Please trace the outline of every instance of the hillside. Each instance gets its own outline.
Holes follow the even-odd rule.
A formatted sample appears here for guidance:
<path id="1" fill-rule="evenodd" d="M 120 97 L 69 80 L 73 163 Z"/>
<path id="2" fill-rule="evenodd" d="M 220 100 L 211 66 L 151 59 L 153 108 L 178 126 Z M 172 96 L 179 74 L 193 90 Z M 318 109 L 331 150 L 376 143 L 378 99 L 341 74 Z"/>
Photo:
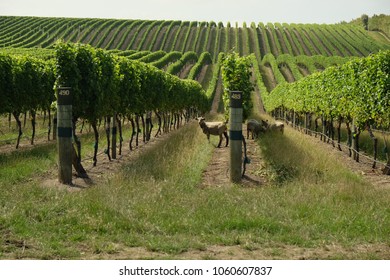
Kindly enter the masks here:
<path id="1" fill-rule="evenodd" d="M 208 22 L 169 21 L 127 20 L 101 19 L 50 18 L 1 16 L 0 21 L 0 47 L 49 48 L 60 38 L 66 41 L 79 42 L 108 50 L 113 49 L 121 50 L 150 51 L 162 50 L 166 52 L 177 51 L 183 52 L 194 51 L 199 54 L 205 51 L 210 52 L 215 60 L 219 52 L 226 52 L 234 49 L 242 55 L 253 53 L 260 59 L 270 52 L 275 56 L 282 54 L 298 55 L 351 56 L 364 56 L 371 52 L 376 52 L 386 46 L 373 40 L 362 28 L 354 25 L 336 25 L 261 23 L 248 25 L 244 22 L 242 27 L 228 23 L 224 27 L 222 23 Z"/>
<path id="2" fill-rule="evenodd" d="M 388 208 L 390 179 L 381 173 L 387 151 L 388 128 L 390 100 L 389 87 L 390 51 L 378 52 L 390 48 L 382 33 L 345 23 L 336 25 L 259 23 L 237 25 L 208 22 L 16 17 L 0 17 L 0 259 L 390 259 L 390 213 Z M 223 90 L 221 67 L 223 54 L 232 50 L 250 56 L 255 90 L 252 96 L 254 107 L 251 118 L 269 121 L 270 125 L 256 141 L 246 137 L 245 176 L 241 185 L 229 183 L 229 148 L 216 149 L 218 136 L 212 136 L 210 143 L 194 118 L 211 107 L 207 119 L 222 120 L 221 94 Z M 89 179 L 77 170 L 70 186 L 60 184 L 58 178 L 59 155 L 55 138 L 73 135 L 76 162 L 85 166 Z M 57 130 L 48 109 L 54 100 L 53 87 L 56 76 L 60 84 L 72 87 L 74 127 L 72 132 L 59 121 Z M 369 132 L 357 130 L 353 115 L 362 112 L 382 124 Z M 287 101 L 290 107 L 282 105 L 263 114 L 267 100 L 276 96 L 276 101 Z M 271 131 L 274 123 L 271 113 L 289 120 L 282 131 Z M 87 45 L 59 44 L 55 55 L 53 45 L 60 39 L 67 42 L 80 42 L 107 50 L 96 49 Z M 358 149 L 359 140 L 361 144 L 360 164 L 356 161 L 357 153 L 347 154 Z M 378 153 L 378 165 L 375 169 L 370 155 Z M 343 114 L 353 112 L 342 120 Z"/>
<path id="3" fill-rule="evenodd" d="M 316 24 L 255 23 L 238 25 L 209 22 L 131 20 L 67 18 L 49 18 L 0 16 L 0 46 L 4 52 L 24 53 L 45 58 L 53 55 L 52 45 L 58 40 L 82 43 L 105 49 L 117 54 L 150 63 L 182 78 L 197 79 L 212 96 L 217 88 L 218 69 L 209 65 L 217 65 L 219 53 L 233 50 L 242 55 L 253 54 L 253 61 L 259 65 L 257 90 L 262 91 L 271 91 L 277 84 L 285 81 L 292 82 L 316 71 L 321 71 L 329 66 L 343 63 L 351 57 L 363 57 L 381 50 L 390 48 L 390 43 L 377 39 L 361 27 L 355 24 L 320 25 Z"/>

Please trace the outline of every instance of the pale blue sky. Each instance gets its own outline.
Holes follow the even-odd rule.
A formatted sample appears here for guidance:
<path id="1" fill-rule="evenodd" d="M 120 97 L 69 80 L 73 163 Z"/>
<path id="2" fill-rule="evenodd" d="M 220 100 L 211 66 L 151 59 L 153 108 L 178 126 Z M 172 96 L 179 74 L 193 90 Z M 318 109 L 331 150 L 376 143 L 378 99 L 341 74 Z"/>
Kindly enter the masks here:
<path id="1" fill-rule="evenodd" d="M 371 16 L 375 14 L 390 14 L 390 0 L 248 0 L 244 1 L 234 0 L 115 0 L 0 0 L 0 15 L 38 16 L 59 17 L 115 18 L 134 19 L 148 19 L 207 21 L 239 23 L 241 25 L 244 21 L 248 23 L 254 22 L 307 23 L 337 23 L 341 21 L 349 21 L 364 14 Z"/>

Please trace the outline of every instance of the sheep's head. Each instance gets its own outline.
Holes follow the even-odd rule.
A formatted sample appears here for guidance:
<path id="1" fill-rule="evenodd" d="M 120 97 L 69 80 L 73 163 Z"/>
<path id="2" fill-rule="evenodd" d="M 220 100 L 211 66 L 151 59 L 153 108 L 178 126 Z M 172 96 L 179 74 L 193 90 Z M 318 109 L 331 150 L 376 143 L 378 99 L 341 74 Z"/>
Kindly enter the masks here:
<path id="1" fill-rule="evenodd" d="M 203 117 L 198 117 L 197 119 L 199 123 L 200 124 L 205 122 L 205 118 Z"/>

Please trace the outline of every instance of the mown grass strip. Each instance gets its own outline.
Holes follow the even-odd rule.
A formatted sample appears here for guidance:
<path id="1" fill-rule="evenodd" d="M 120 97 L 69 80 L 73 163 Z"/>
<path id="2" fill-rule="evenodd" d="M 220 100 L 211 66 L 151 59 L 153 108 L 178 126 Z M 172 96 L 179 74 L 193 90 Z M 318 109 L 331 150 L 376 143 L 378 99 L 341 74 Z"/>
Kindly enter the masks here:
<path id="1" fill-rule="evenodd" d="M 326 258 L 381 258 L 385 252 L 356 253 L 353 249 L 360 245 L 385 244 L 390 245 L 390 214 L 388 206 L 390 190 L 373 188 L 358 176 L 347 170 L 330 155 L 320 149 L 309 139 L 297 132 L 287 129 L 285 135 L 273 134 L 263 136 L 259 143 L 264 161 L 264 170 L 272 181 L 271 185 L 249 188 L 238 186 L 199 188 L 202 173 L 210 159 L 215 143 L 208 144 L 205 136 L 195 122 L 175 132 L 167 139 L 158 143 L 146 151 L 137 159 L 125 165 L 119 173 L 107 181 L 79 193 L 41 187 L 39 182 L 19 182 L 11 186 L 1 185 L 0 200 L 0 233 L 0 258 L 94 258 L 116 256 L 127 247 L 142 247 L 154 252 L 161 252 L 173 257 L 185 251 L 204 250 L 213 245 L 226 246 L 237 245 L 247 250 L 271 250 L 276 258 L 284 257 L 284 249 L 293 246 L 300 248 L 321 248 L 335 245 L 347 249 L 343 252 L 329 252 Z"/>

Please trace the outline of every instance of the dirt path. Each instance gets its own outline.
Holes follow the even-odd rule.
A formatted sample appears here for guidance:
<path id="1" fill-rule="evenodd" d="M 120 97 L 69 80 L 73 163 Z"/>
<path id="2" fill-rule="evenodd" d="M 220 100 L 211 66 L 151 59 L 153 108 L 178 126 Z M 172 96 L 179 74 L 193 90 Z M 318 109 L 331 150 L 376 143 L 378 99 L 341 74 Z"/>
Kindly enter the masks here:
<path id="1" fill-rule="evenodd" d="M 208 187 L 218 188 L 223 187 L 231 187 L 229 161 L 230 163 L 230 148 L 222 146 L 221 148 L 215 148 L 212 158 L 207 168 L 203 172 L 201 187 L 203 188 Z M 245 138 L 247 147 L 247 156 L 250 160 L 250 164 L 246 164 L 246 171 L 244 176 L 240 185 L 248 187 L 261 187 L 267 185 L 267 181 L 263 171 L 263 167 L 260 149 L 255 140 Z M 246 125 L 243 125 L 243 134 L 246 135 Z M 222 145 L 226 144 L 222 141 Z"/>
<path id="2" fill-rule="evenodd" d="M 276 57 L 280 54 L 279 53 L 278 49 L 276 45 L 275 39 L 272 35 L 271 31 L 268 29 L 266 29 L 266 35 L 267 35 L 271 50 L 270 50 L 275 57 Z"/>
<path id="3" fill-rule="evenodd" d="M 205 78 L 209 67 L 211 67 L 210 63 L 205 65 L 204 64 L 200 72 L 196 78 L 197 81 L 201 84 L 203 84 L 203 82 Z"/>
<path id="4" fill-rule="evenodd" d="M 305 77 L 311 74 L 310 72 L 304 64 L 298 63 L 297 66 L 302 75 Z"/>
<path id="5" fill-rule="evenodd" d="M 230 181 L 230 147 L 225 147 L 225 141 L 223 141 L 220 149 L 215 147 L 211 160 L 207 168 L 203 171 L 201 188 L 212 187 L 230 187 L 233 185 Z M 267 180 L 265 174 L 259 146 L 254 139 L 247 139 L 247 131 L 246 124 L 243 124 L 242 129 L 243 135 L 245 138 L 247 153 L 250 163 L 245 166 L 246 169 L 240 185 L 247 187 L 261 187 L 267 185 Z M 221 98 L 221 91 L 217 90 L 213 102 L 212 110 L 210 112 L 211 115 L 217 112 L 216 110 Z M 255 91 L 254 96 L 255 108 L 263 108 L 259 97 L 259 93 Z M 220 81 L 222 87 L 221 78 Z M 217 137 L 216 135 L 211 137 Z"/>
<path id="6" fill-rule="evenodd" d="M 218 79 L 216 90 L 213 101 L 212 106 L 210 113 L 212 115 L 217 114 L 218 112 L 218 111 L 220 100 L 222 97 L 222 79 L 221 74 Z"/>
<path id="7" fill-rule="evenodd" d="M 347 248 L 336 244 L 328 245 L 324 245 L 318 248 L 304 248 L 292 245 L 278 244 L 273 244 L 273 246 L 267 246 L 248 248 L 239 245 L 233 246 L 228 246 L 214 245 L 198 250 L 190 250 L 177 254 L 170 254 L 158 252 L 153 252 L 141 247 L 125 247 L 113 244 L 116 252 L 109 254 L 96 254 L 88 252 L 84 252 L 82 259 L 87 260 L 99 259 L 108 260 L 113 259 L 117 260 L 126 259 L 136 260 L 141 259 L 200 260 L 319 260 L 339 258 L 350 259 L 362 259 L 362 256 L 373 254 L 384 260 L 390 259 L 389 247 L 385 244 L 380 244 L 362 245 L 351 248 Z"/>
<path id="8" fill-rule="evenodd" d="M 194 63 L 187 63 L 187 64 L 183 66 L 183 67 L 180 71 L 178 75 L 181 78 L 179 79 L 183 79 L 187 78 L 188 75 L 191 69 L 194 65 Z"/>
<path id="9" fill-rule="evenodd" d="M 265 78 L 264 82 L 267 89 L 270 92 L 276 87 L 277 83 L 271 66 L 267 63 L 263 66 L 264 65 L 260 65 L 260 71 L 263 77 L 265 77 Z"/>
<path id="10" fill-rule="evenodd" d="M 287 64 L 283 63 L 279 65 L 280 72 L 281 72 L 287 82 L 291 83 L 295 81 L 295 79 L 293 75 L 291 70 Z"/>

